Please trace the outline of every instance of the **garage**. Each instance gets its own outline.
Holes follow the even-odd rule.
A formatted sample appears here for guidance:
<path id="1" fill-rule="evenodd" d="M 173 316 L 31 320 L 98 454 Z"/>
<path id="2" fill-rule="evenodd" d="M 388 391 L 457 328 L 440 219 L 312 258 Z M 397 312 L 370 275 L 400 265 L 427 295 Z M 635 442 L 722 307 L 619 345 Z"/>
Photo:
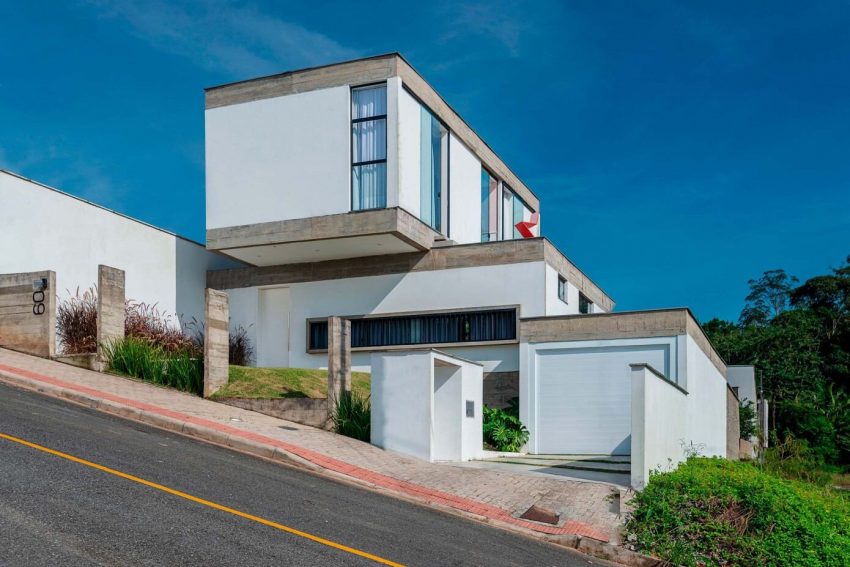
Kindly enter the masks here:
<path id="1" fill-rule="evenodd" d="M 668 345 L 644 345 L 583 348 L 537 349 L 535 362 L 537 426 L 536 431 L 536 452 L 543 454 L 605 455 L 630 455 L 631 403 L 630 364 L 644 362 L 664 372 L 668 369 L 669 353 Z"/>

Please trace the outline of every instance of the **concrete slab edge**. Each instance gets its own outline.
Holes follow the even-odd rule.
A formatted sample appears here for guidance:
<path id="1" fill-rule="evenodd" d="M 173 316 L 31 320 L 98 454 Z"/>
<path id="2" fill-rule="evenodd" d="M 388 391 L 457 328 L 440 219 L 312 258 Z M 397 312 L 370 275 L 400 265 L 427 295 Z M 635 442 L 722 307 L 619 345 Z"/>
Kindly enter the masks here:
<path id="1" fill-rule="evenodd" d="M 666 565 L 664 561 L 641 554 L 613 544 L 589 537 L 571 534 L 550 534 L 496 518 L 442 503 L 424 493 L 412 494 L 396 490 L 362 479 L 331 470 L 280 448 L 240 436 L 236 436 L 185 420 L 122 404 L 33 379 L 21 377 L 0 368 L 0 382 L 63 400 L 124 419 L 141 423 L 225 448 L 277 463 L 296 468 L 349 485 L 368 489 L 397 499 L 489 525 L 493 527 L 578 551 L 584 554 L 633 567 L 652 567 Z"/>

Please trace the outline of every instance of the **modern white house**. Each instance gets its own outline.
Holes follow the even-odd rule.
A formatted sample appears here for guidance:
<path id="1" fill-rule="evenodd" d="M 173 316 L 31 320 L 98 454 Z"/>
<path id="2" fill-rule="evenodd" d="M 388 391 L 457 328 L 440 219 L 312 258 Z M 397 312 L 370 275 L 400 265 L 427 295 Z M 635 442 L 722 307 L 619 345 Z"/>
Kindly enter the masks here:
<path id="1" fill-rule="evenodd" d="M 246 263 L 247 267 L 208 272 L 208 287 L 228 291 L 231 303 L 231 324 L 251 328 L 261 366 L 322 367 L 327 364 L 328 316 L 350 319 L 353 368 L 368 371 L 372 353 L 431 348 L 483 365 L 484 403 L 499 405 L 519 395 L 522 418 L 532 434 L 527 450 L 538 453 L 633 454 L 637 435 L 651 448 L 664 439 L 663 463 L 680 460 L 689 446 L 706 455 L 726 455 L 727 368 L 687 309 L 612 314 L 613 300 L 539 232 L 545 224 L 539 199 L 423 78 L 398 53 L 296 71 L 211 88 L 206 90 L 207 247 Z M 662 415 L 676 416 L 662 426 L 655 422 Z M 642 475 L 660 463 L 651 459 Z"/>
<path id="2" fill-rule="evenodd" d="M 518 396 L 521 418 L 531 433 L 526 449 L 533 453 L 632 455 L 634 484 L 641 487 L 651 469 L 679 462 L 690 449 L 705 455 L 727 455 L 727 368 L 688 309 L 615 312 L 613 299 L 540 232 L 546 225 L 540 200 L 400 54 L 390 54 L 217 86 L 206 90 L 206 247 L 11 174 L 0 172 L 0 273 L 55 269 L 60 291 L 94 283 L 98 263 L 126 270 L 128 298 L 157 303 L 164 311 L 201 318 L 205 286 L 229 295 L 231 328 L 244 326 L 255 346 L 257 366 L 320 368 L 328 366 L 328 317 L 351 320 L 352 368 L 371 372 L 374 359 L 381 361 L 380 375 L 386 399 L 405 399 L 406 392 L 392 383 L 402 353 L 431 352 L 428 383 L 468 384 L 441 378 L 445 364 L 472 365 L 483 379 L 483 404 L 501 406 Z M 33 230 L 24 212 L 36 208 L 49 231 Z"/>

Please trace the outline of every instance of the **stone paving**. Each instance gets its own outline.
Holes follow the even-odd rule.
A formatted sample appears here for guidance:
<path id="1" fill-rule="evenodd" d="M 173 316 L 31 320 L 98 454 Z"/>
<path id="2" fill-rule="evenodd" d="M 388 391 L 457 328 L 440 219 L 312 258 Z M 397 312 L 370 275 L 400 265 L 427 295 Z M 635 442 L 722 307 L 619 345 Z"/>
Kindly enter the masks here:
<path id="1" fill-rule="evenodd" d="M 446 464 L 431 464 L 326 431 L 203 399 L 192 395 L 126 378 L 90 371 L 0 348 L 0 380 L 53 395 L 78 400 L 108 412 L 150 423 L 144 416 L 157 417 L 156 424 L 189 435 L 225 444 L 257 454 L 282 452 L 322 469 L 411 498 L 487 518 L 507 527 L 513 526 L 553 535 L 576 535 L 614 543 L 618 542 L 622 521 L 616 501 L 620 492 L 608 485 L 508 471 L 468 468 Z M 519 516 L 534 504 L 560 513 L 561 519 L 558 527 L 521 520 Z"/>

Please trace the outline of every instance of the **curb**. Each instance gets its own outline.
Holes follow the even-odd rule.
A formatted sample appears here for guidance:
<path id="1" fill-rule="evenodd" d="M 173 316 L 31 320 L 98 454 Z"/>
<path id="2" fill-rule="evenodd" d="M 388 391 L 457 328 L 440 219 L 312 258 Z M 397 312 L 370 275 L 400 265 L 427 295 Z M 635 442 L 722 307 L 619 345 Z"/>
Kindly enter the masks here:
<path id="1" fill-rule="evenodd" d="M 654 567 L 664 562 L 607 542 L 607 536 L 579 522 L 569 520 L 560 528 L 517 519 L 502 509 L 403 481 L 351 465 L 316 452 L 260 435 L 142 402 L 126 399 L 84 386 L 74 385 L 27 370 L 0 364 L 0 382 L 67 401 L 121 418 L 141 423 L 256 457 L 297 468 L 353 486 L 364 488 L 415 504 L 422 505 L 447 513 L 568 548 L 599 558 L 634 567 Z"/>

